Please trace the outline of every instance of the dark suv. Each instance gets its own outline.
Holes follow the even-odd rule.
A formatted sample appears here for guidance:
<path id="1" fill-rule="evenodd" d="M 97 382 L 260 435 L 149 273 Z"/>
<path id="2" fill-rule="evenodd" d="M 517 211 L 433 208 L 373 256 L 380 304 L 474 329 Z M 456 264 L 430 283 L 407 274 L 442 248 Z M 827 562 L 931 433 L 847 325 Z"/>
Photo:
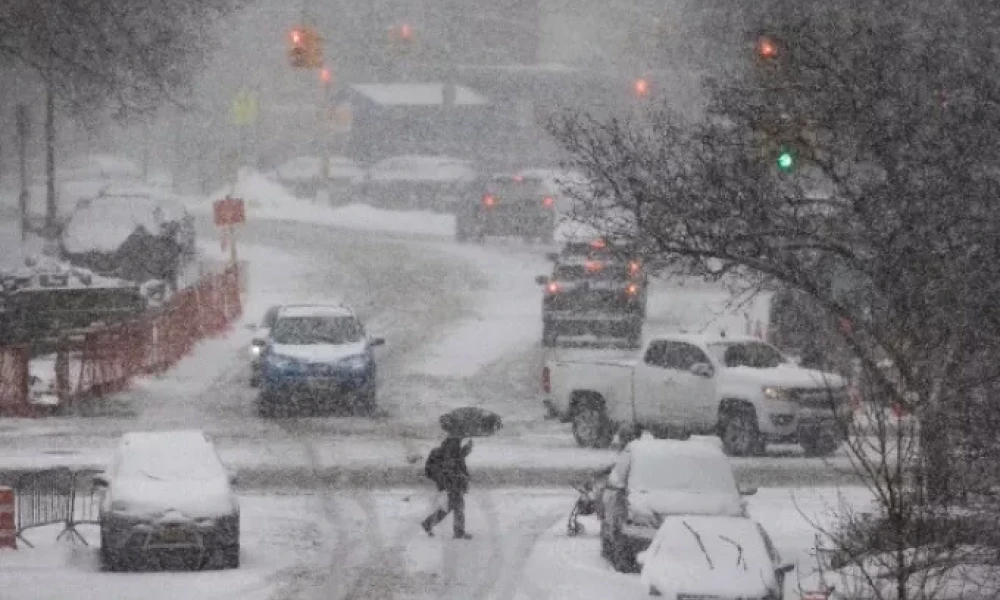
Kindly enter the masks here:
<path id="1" fill-rule="evenodd" d="M 640 342 L 647 301 L 647 278 L 640 262 L 627 248 L 611 247 L 601 241 L 588 244 L 568 244 L 561 253 L 549 255 L 554 261 L 552 276 L 538 276 L 535 281 L 544 287 L 542 312 L 543 320 L 543 346 L 554 346 L 558 336 L 591 335 L 626 339 L 629 346 L 637 347 Z"/>
<path id="2" fill-rule="evenodd" d="M 555 200 L 540 178 L 517 175 L 494 175 L 477 182 L 473 189 L 477 191 L 473 201 L 465 201 L 456 209 L 456 240 L 461 242 L 473 239 L 480 241 L 486 236 L 518 236 L 528 241 L 552 242 L 555 224 Z"/>

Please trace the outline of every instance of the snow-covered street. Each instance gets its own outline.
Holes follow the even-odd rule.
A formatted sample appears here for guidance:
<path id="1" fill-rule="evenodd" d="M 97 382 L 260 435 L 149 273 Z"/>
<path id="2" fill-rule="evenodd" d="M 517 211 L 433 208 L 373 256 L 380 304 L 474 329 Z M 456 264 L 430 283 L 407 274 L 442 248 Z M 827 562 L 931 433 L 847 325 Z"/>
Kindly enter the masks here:
<path id="1" fill-rule="evenodd" d="M 435 538 L 427 538 L 418 525 L 430 506 L 429 487 L 376 492 L 332 490 L 292 495 L 247 495 L 242 498 L 243 565 L 236 571 L 109 573 L 100 571 L 95 526 L 79 527 L 92 546 L 54 540 L 60 529 L 44 528 L 26 534 L 36 548 L 0 552 L 0 589 L 5 600 L 44 600 L 121 598 L 213 600 L 238 597 L 247 600 L 309 600 L 330 599 L 372 600 L 389 597 L 411 600 L 449 599 L 536 600 L 645 597 L 637 576 L 617 574 L 599 557 L 596 520 L 583 518 L 587 531 L 578 537 L 567 537 L 565 521 L 576 495 L 569 489 L 538 489 L 474 490 L 469 497 L 468 524 L 475 537 L 465 542 L 450 540 L 450 520 L 441 524 Z M 796 563 L 800 575 L 806 579 L 814 567 L 810 554 L 814 532 L 809 522 L 825 522 L 842 501 L 860 507 L 867 496 L 858 488 L 762 489 L 749 502 L 749 511 L 772 535 L 784 559 Z M 787 583 L 790 599 L 799 579 L 794 575 Z"/>

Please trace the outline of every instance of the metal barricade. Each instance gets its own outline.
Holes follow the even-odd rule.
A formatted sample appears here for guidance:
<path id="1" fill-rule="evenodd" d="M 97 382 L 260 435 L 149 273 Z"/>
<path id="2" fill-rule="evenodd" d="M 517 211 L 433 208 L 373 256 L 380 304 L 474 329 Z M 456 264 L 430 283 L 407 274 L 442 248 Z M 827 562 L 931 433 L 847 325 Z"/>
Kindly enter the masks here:
<path id="1" fill-rule="evenodd" d="M 49 470 L 27 473 L 18 478 L 15 493 L 16 536 L 29 547 L 35 547 L 22 535 L 26 530 L 47 525 L 63 524 L 63 528 L 56 539 L 68 538 L 89 545 L 77 529 L 79 524 L 97 524 L 99 516 L 98 511 L 99 499 L 89 481 L 92 476 L 100 471 L 91 469 L 76 471 L 64 467 Z"/>

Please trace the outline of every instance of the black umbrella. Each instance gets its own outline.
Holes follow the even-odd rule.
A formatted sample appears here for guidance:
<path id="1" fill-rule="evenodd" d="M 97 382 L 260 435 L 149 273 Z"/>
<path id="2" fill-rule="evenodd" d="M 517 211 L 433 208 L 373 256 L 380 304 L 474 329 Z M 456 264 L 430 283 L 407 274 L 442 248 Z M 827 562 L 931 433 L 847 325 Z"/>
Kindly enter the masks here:
<path id="1" fill-rule="evenodd" d="M 443 430 L 449 435 L 455 437 L 483 437 L 492 435 L 502 427 L 502 418 L 495 413 L 476 407 L 463 407 L 450 411 L 440 417 L 440 423 Z"/>

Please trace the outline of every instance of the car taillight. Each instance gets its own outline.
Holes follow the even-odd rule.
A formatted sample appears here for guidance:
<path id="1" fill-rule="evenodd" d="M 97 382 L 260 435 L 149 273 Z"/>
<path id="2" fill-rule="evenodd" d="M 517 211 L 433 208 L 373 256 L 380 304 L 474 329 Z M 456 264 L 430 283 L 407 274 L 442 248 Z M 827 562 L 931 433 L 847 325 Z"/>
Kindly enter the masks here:
<path id="1" fill-rule="evenodd" d="M 544 207 L 548 208 L 552 208 L 554 205 L 554 198 L 550 197 L 551 196 L 546 196 L 543 200 L 542 202 Z"/>
<path id="2" fill-rule="evenodd" d="M 638 274 L 640 270 L 640 264 L 636 261 L 631 261 L 629 264 L 629 273 L 633 276 Z"/>
<path id="3" fill-rule="evenodd" d="M 639 290 L 639 287 L 634 283 L 630 283 L 626 288 L 626 293 L 631 296 L 637 294 Z"/>
<path id="4" fill-rule="evenodd" d="M 551 376 L 549 366 L 544 366 L 542 373 L 542 388 L 545 393 L 551 393 Z"/>
<path id="5" fill-rule="evenodd" d="M 555 294 L 559 292 L 559 285 L 556 283 L 552 282 L 547 285 L 546 288 L 547 293 L 551 294 Z"/>
<path id="6" fill-rule="evenodd" d="M 604 263 L 599 261 L 586 261 L 585 266 L 585 270 L 589 272 L 596 272 L 601 271 L 604 267 Z"/>
<path id="7" fill-rule="evenodd" d="M 483 202 L 484 206 L 489 207 L 493 207 L 496 203 L 496 198 L 492 195 L 488 194 L 483 196 Z"/>

